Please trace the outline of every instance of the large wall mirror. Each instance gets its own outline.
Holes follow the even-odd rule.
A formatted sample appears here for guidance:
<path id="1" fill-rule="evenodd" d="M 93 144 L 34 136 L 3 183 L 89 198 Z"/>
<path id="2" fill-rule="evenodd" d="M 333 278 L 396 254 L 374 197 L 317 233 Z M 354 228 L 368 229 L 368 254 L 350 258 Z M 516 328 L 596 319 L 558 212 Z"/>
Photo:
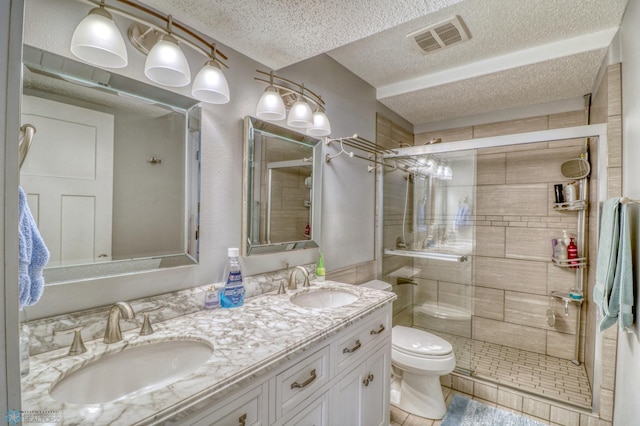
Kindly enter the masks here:
<path id="1" fill-rule="evenodd" d="M 243 225 L 243 252 L 244 256 L 319 247 L 320 227 L 322 168 L 322 141 L 252 117 L 245 118 Z"/>
<path id="2" fill-rule="evenodd" d="M 200 109 L 193 99 L 26 45 L 24 45 L 22 122 L 35 125 L 36 133 L 20 172 L 20 183 L 27 195 L 29 206 L 51 254 L 50 262 L 44 272 L 46 285 L 198 263 Z"/>

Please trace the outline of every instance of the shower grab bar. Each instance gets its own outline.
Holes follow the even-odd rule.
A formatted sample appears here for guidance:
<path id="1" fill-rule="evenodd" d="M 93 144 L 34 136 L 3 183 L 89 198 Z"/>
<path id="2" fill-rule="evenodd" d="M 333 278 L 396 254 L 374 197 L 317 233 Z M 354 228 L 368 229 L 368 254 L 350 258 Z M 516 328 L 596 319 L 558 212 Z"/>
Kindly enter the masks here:
<path id="1" fill-rule="evenodd" d="M 458 255 L 442 253 L 430 252 L 426 252 L 414 250 L 405 250 L 389 249 L 385 249 L 384 254 L 403 256 L 409 257 L 429 259 L 438 260 L 460 262 L 464 262 L 468 260 L 467 255 Z"/>
<path id="2" fill-rule="evenodd" d="M 35 126 L 29 124 L 25 124 L 20 127 L 20 134 L 21 136 L 19 142 L 19 168 L 21 168 L 28 155 L 36 130 Z"/>

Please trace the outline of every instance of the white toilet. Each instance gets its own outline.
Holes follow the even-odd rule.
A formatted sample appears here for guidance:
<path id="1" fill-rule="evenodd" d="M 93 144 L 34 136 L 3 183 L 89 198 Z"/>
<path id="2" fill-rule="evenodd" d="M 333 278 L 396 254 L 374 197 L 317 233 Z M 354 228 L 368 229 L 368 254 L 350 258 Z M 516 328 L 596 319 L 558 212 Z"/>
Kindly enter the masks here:
<path id="1" fill-rule="evenodd" d="M 440 376 L 448 374 L 454 370 L 456 363 L 455 356 L 451 344 L 444 339 L 425 331 L 403 326 L 395 326 L 392 330 L 392 365 L 396 376 L 395 380 L 399 382 L 399 397 L 392 397 L 392 403 L 408 413 L 432 419 L 441 419 L 447 411 L 439 380 Z M 391 291 L 391 285 L 379 280 L 374 280 L 361 285 L 380 290 Z"/>

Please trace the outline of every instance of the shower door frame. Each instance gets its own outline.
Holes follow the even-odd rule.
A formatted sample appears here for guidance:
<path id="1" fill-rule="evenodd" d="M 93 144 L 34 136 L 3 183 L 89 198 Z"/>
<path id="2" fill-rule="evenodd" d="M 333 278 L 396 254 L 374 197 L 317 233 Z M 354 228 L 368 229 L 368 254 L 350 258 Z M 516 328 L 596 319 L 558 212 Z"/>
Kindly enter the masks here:
<path id="1" fill-rule="evenodd" d="M 416 155 L 424 155 L 498 147 L 584 138 L 598 138 L 594 141 L 589 142 L 597 144 L 597 170 L 598 174 L 597 185 L 597 197 L 595 201 L 599 205 L 607 199 L 607 159 L 608 155 L 607 134 L 607 123 L 588 125 L 546 130 L 448 142 L 443 143 L 400 148 L 395 148 L 396 152 L 383 155 L 379 160 L 391 160 L 395 158 Z M 384 172 L 382 167 L 377 169 L 376 180 L 376 242 L 377 276 L 382 276 L 382 260 L 384 256 L 383 235 L 383 193 L 384 185 L 383 176 Z M 598 413 L 600 409 L 599 403 L 602 380 L 602 333 L 595 331 L 594 342 L 594 359 L 592 391 L 592 413 Z"/>

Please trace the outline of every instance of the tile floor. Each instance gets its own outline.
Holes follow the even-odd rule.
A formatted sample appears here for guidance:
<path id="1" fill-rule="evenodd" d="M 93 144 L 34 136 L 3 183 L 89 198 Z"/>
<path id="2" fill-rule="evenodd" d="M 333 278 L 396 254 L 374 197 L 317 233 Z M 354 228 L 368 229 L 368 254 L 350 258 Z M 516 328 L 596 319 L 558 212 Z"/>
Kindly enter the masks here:
<path id="1" fill-rule="evenodd" d="M 473 376 L 499 384 L 564 403 L 586 408 L 591 408 L 591 387 L 589 383 L 584 365 L 576 366 L 571 361 L 545 355 L 499 345 L 450 335 L 429 329 L 432 333 L 437 334 L 451 342 L 458 361 L 458 365 L 472 365 Z"/>
<path id="2" fill-rule="evenodd" d="M 424 418 L 407 413 L 392 404 L 390 412 L 390 426 L 441 426 L 441 420 L 436 420 Z M 474 398 L 470 395 L 453 390 L 443 386 L 442 389 L 447 407 L 455 394 L 460 394 L 470 399 L 475 399 L 487 405 L 534 419 L 539 422 L 545 424 L 551 424 L 539 418 L 533 417 L 521 412 L 483 400 L 476 398 Z"/>

